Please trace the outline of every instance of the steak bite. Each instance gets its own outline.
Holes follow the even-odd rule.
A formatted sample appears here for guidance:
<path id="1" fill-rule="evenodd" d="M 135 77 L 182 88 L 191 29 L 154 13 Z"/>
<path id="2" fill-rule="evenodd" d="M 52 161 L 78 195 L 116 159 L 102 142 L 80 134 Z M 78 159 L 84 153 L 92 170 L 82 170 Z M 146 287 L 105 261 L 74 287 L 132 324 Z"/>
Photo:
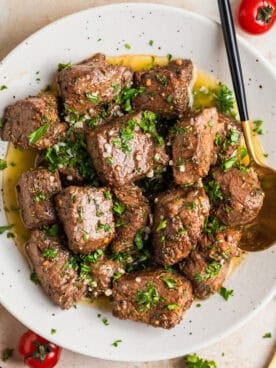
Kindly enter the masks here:
<path id="1" fill-rule="evenodd" d="M 208 108 L 197 114 L 190 114 L 184 119 L 178 122 L 172 129 L 172 148 L 173 170 L 174 180 L 176 184 L 192 184 L 208 174 L 213 157 L 214 143 L 215 137 L 217 130 L 217 124 L 218 116 L 215 108 Z"/>
<path id="2" fill-rule="evenodd" d="M 191 104 L 191 89 L 193 81 L 194 67 L 191 60 L 176 59 L 172 61 L 166 66 L 161 67 L 159 66 L 153 68 L 147 71 L 139 71 L 134 73 L 134 86 L 140 88 L 144 88 L 144 92 L 142 94 L 138 94 L 133 100 L 133 106 L 136 111 L 143 110 L 149 110 L 159 114 L 163 117 L 168 118 L 173 118 L 177 117 L 185 112 Z"/>
<path id="3" fill-rule="evenodd" d="M 116 237 L 112 245 L 112 250 L 115 252 L 123 252 L 127 249 L 133 247 L 136 234 L 140 236 L 147 224 L 147 222 L 150 211 L 148 200 L 142 195 L 142 190 L 138 187 L 129 185 L 118 189 L 114 188 L 115 197 L 119 200 L 114 202 L 113 211 L 115 212 L 117 219 L 116 226 L 117 224 Z"/>
<path id="4" fill-rule="evenodd" d="M 68 267 L 69 261 L 71 254 L 64 246 L 61 239 L 55 236 L 53 237 L 47 236 L 44 231 L 33 230 L 30 239 L 26 245 L 26 251 L 36 274 L 43 289 L 50 298 L 63 309 L 68 309 L 78 302 L 85 293 L 86 287 L 84 283 L 80 280 L 76 271 L 72 267 Z"/>
<path id="5" fill-rule="evenodd" d="M 153 236 L 154 258 L 157 263 L 165 265 L 172 265 L 182 260 L 189 255 L 190 251 L 194 248 L 201 234 L 205 219 L 209 215 L 210 205 L 209 200 L 203 188 L 194 188 L 190 189 L 174 189 L 160 196 L 156 204 L 154 213 Z"/>
<path id="6" fill-rule="evenodd" d="M 243 138 L 241 123 L 234 119 L 224 114 L 220 113 L 218 115 L 218 123 L 217 130 L 215 138 L 215 144 L 213 154 L 212 164 L 214 165 L 224 160 L 230 159 L 235 153 L 241 144 L 242 136 Z"/>
<path id="7" fill-rule="evenodd" d="M 155 158 L 156 150 L 163 146 L 163 139 L 158 134 L 155 128 L 155 114 L 145 110 L 145 112 L 125 116 L 114 120 L 114 122 L 98 127 L 91 131 L 87 138 L 87 148 L 94 164 L 96 170 L 102 182 L 117 187 L 123 186 L 129 183 L 137 180 L 149 174 L 156 164 Z M 157 156 L 160 157 L 160 152 Z"/>
<path id="8" fill-rule="evenodd" d="M 113 215 L 112 210 L 112 200 L 105 198 L 106 188 L 80 187 L 74 186 L 70 186 L 62 190 L 63 191 L 55 198 L 56 207 L 59 218 L 62 223 L 68 239 L 69 248 L 76 253 L 87 254 L 98 249 L 105 249 L 115 236 Z"/>
<path id="9" fill-rule="evenodd" d="M 213 177 L 217 182 L 222 194 L 223 199 L 219 204 L 216 213 L 217 217 L 226 225 L 232 226 L 248 224 L 256 218 L 262 206 L 264 197 L 264 193 L 260 185 L 257 174 L 251 167 L 248 171 L 240 170 L 237 168 L 232 168 L 225 172 L 220 169 L 216 169 L 213 173 Z"/>
<path id="10" fill-rule="evenodd" d="M 68 124 L 59 122 L 57 107 L 57 100 L 55 96 L 45 93 L 34 97 L 29 97 L 25 99 L 17 101 L 16 103 L 7 107 L 4 114 L 3 123 L 3 127 L 1 130 L 1 138 L 5 141 L 10 141 L 17 147 L 27 149 L 31 147 L 40 150 L 47 148 L 59 141 L 62 136 L 64 135 Z"/>
<path id="11" fill-rule="evenodd" d="M 70 110 L 76 111 L 81 114 L 87 114 L 91 116 L 96 116 L 101 110 L 102 106 L 111 103 L 124 87 L 128 87 L 131 85 L 133 72 L 128 67 L 116 65 L 111 65 L 106 63 L 105 58 L 102 54 L 101 57 L 97 57 L 91 58 L 79 64 L 73 65 L 60 71 L 57 77 L 57 82 L 59 86 L 60 93 L 64 102 L 66 108 Z"/>
<path id="12" fill-rule="evenodd" d="M 223 262 L 219 262 L 205 258 L 201 253 L 196 250 L 192 251 L 188 258 L 179 264 L 180 271 L 191 281 L 193 287 L 193 291 L 195 296 L 200 299 L 205 299 L 211 294 L 217 292 L 221 288 L 226 277 L 229 269 L 230 263 L 229 261 Z"/>
<path id="13" fill-rule="evenodd" d="M 125 271 L 121 262 L 104 257 L 95 263 L 91 263 L 91 276 L 92 280 L 91 287 L 88 288 L 89 294 L 96 298 L 101 295 L 111 296 L 112 294 L 113 282 L 113 278 L 117 279 L 121 277 L 125 272 Z"/>
<path id="14" fill-rule="evenodd" d="M 54 196 L 61 191 L 61 184 L 58 172 L 50 172 L 45 168 L 40 167 L 28 170 L 22 173 L 19 179 L 16 187 L 19 206 L 21 210 L 22 219 L 26 227 L 30 229 L 36 228 L 56 222 L 56 215 L 53 200 Z"/>
<path id="15" fill-rule="evenodd" d="M 112 309 L 113 315 L 121 319 L 129 319 L 135 321 L 139 321 L 156 327 L 160 327 L 168 329 L 172 328 L 178 324 L 182 319 L 184 312 L 190 307 L 193 300 L 192 289 L 190 282 L 178 274 L 166 271 L 162 269 L 148 270 L 131 273 L 123 276 L 114 282 L 113 289 L 113 298 Z"/>

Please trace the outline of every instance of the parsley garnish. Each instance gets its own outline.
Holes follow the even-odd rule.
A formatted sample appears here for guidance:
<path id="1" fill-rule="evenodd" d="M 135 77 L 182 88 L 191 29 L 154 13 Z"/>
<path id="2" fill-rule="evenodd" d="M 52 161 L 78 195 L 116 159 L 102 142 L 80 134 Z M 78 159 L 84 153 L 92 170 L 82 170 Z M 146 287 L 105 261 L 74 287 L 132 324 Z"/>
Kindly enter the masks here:
<path id="1" fill-rule="evenodd" d="M 59 232 L 59 226 L 58 224 L 54 224 L 52 225 L 47 228 L 46 234 L 51 237 L 52 236 L 57 236 Z"/>
<path id="2" fill-rule="evenodd" d="M 131 45 L 127 43 L 123 46 L 127 49 L 131 49 Z"/>
<path id="3" fill-rule="evenodd" d="M 39 283 L 39 280 L 37 274 L 34 272 L 33 271 L 30 275 L 30 280 L 36 285 L 40 284 Z"/>
<path id="4" fill-rule="evenodd" d="M 52 335 L 56 333 L 57 331 L 57 330 L 53 328 L 52 327 L 51 332 Z"/>
<path id="5" fill-rule="evenodd" d="M 204 271 L 204 273 L 197 273 L 196 275 L 196 279 L 199 281 L 207 280 L 218 275 L 220 271 L 222 266 L 221 264 L 214 261 L 210 263 L 209 263 Z"/>
<path id="6" fill-rule="evenodd" d="M 222 192 L 221 192 L 219 184 L 216 180 L 212 180 L 208 182 L 208 183 L 205 187 L 205 189 L 207 193 L 209 198 L 210 198 L 211 202 L 217 202 L 218 200 L 222 200 L 223 198 Z"/>
<path id="7" fill-rule="evenodd" d="M 134 239 L 134 243 L 137 249 L 141 250 L 144 247 L 142 234 L 141 230 L 138 230 L 135 235 Z"/>
<path id="8" fill-rule="evenodd" d="M 10 225 L 8 225 L 0 226 L 0 235 L 4 233 L 6 231 L 11 229 L 14 225 L 12 224 Z"/>
<path id="9" fill-rule="evenodd" d="M 3 170 L 7 168 L 7 166 L 8 166 L 6 161 L 2 159 L 0 159 L 0 170 Z"/>
<path id="10" fill-rule="evenodd" d="M 119 272 L 115 272 L 113 276 L 113 280 L 115 281 L 119 279 L 119 277 L 120 279 L 123 274 L 124 273 Z"/>
<path id="11" fill-rule="evenodd" d="M 144 133 L 149 133 L 155 140 L 159 145 L 162 145 L 164 142 L 163 138 L 157 133 L 156 128 L 156 114 L 150 111 L 145 111 L 142 113 L 142 117 L 140 121 L 138 121 L 138 124 Z"/>
<path id="12" fill-rule="evenodd" d="M 152 46 L 153 46 L 154 42 L 153 40 L 149 40 L 149 45 Z"/>
<path id="13" fill-rule="evenodd" d="M 172 54 L 167 54 L 167 57 L 168 61 L 171 61 L 173 57 Z"/>
<path id="14" fill-rule="evenodd" d="M 99 100 L 98 96 L 88 92 L 86 94 L 87 99 L 92 102 L 97 103 Z"/>
<path id="15" fill-rule="evenodd" d="M 47 259 L 52 260 L 56 258 L 58 254 L 58 250 L 56 249 L 51 248 L 47 248 L 42 251 L 42 256 Z"/>
<path id="16" fill-rule="evenodd" d="M 261 135 L 263 135 L 263 131 L 262 127 L 263 125 L 263 121 L 261 120 L 255 120 L 257 121 L 253 121 L 253 123 L 255 126 L 255 128 L 253 130 L 256 134 Z"/>
<path id="17" fill-rule="evenodd" d="M 235 102 L 233 94 L 231 90 L 225 85 L 221 83 L 220 82 L 217 89 L 214 93 L 214 100 L 215 104 L 219 111 L 220 111 L 228 115 L 233 115 L 234 103 Z"/>
<path id="18" fill-rule="evenodd" d="M 104 194 L 105 198 L 111 200 L 112 200 L 112 195 L 110 191 L 105 191 Z"/>
<path id="19" fill-rule="evenodd" d="M 33 200 L 34 202 L 38 202 L 46 200 L 46 195 L 43 193 L 38 193 L 38 194 L 33 196 Z"/>
<path id="20" fill-rule="evenodd" d="M 213 218 L 207 217 L 204 222 L 204 227 L 203 229 L 205 233 L 210 233 L 211 235 L 215 235 L 217 232 L 225 229 L 225 226 L 221 224 L 217 218 Z"/>
<path id="21" fill-rule="evenodd" d="M 165 284 L 166 285 L 168 289 L 175 289 L 176 283 L 176 281 L 172 278 L 166 276 L 165 275 L 162 279 Z"/>
<path id="22" fill-rule="evenodd" d="M 165 307 L 170 311 L 173 311 L 178 308 L 179 308 L 179 305 L 175 303 L 171 304 L 169 304 Z"/>
<path id="23" fill-rule="evenodd" d="M 223 159 L 221 163 L 221 168 L 225 171 L 229 170 L 229 169 L 234 167 L 237 163 L 237 156 L 235 155 L 233 156 L 232 157 Z"/>
<path id="24" fill-rule="evenodd" d="M 262 337 L 263 338 L 271 338 L 272 336 L 271 332 L 269 332 L 265 333 Z"/>
<path id="25" fill-rule="evenodd" d="M 219 293 L 227 302 L 228 300 L 232 295 L 233 297 L 234 290 L 229 290 L 224 287 L 222 287 L 219 289 Z"/>
<path id="26" fill-rule="evenodd" d="M 117 340 L 115 340 L 111 345 L 115 347 L 118 347 L 119 343 L 120 343 L 123 341 L 119 339 Z"/>
<path id="27" fill-rule="evenodd" d="M 117 215 L 121 216 L 125 211 L 125 206 L 121 203 L 118 201 L 114 201 L 113 204 L 113 210 Z"/>
<path id="28" fill-rule="evenodd" d="M 13 356 L 14 350 L 13 348 L 5 348 L 2 352 L 2 361 L 5 362 Z"/>
<path id="29" fill-rule="evenodd" d="M 184 357 L 184 360 L 187 368 L 217 368 L 217 366 L 215 362 L 213 361 L 205 360 L 201 358 L 196 354 L 194 353 L 195 354 L 190 354 Z"/>
<path id="30" fill-rule="evenodd" d="M 158 232 L 166 228 L 167 224 L 167 220 L 163 219 L 163 217 L 161 216 L 159 225 L 157 226 L 156 231 Z"/>
<path id="31" fill-rule="evenodd" d="M 167 76 L 163 75 L 161 75 L 157 73 L 156 75 L 155 73 L 155 78 L 163 87 L 167 86 L 168 82 L 168 80 Z"/>
<path id="32" fill-rule="evenodd" d="M 120 93 L 116 96 L 115 103 L 119 105 L 124 112 L 131 112 L 132 110 L 131 100 L 135 97 L 143 93 L 145 89 L 142 86 L 137 89 L 138 88 L 123 88 Z"/>
<path id="33" fill-rule="evenodd" d="M 0 91 L 2 91 L 8 88 L 6 85 L 1 85 L 0 87 Z"/>
<path id="34" fill-rule="evenodd" d="M 64 63 L 59 63 L 58 66 L 58 70 L 59 72 L 64 69 L 71 68 L 72 66 L 71 62 L 67 62 L 69 63 L 66 63 L 62 64 Z"/>
<path id="35" fill-rule="evenodd" d="M 29 135 L 29 144 L 35 144 L 48 130 L 49 126 L 47 123 L 40 126 L 40 127 Z"/>
<path id="36" fill-rule="evenodd" d="M 144 290 L 137 290 L 136 294 L 136 298 L 135 300 L 138 305 L 139 308 L 138 308 L 140 312 L 142 312 L 146 310 L 149 310 L 157 304 L 160 300 L 159 294 L 157 289 L 154 283 L 152 282 L 151 282 L 147 284 L 147 288 Z"/>
<path id="37" fill-rule="evenodd" d="M 106 326 L 108 326 L 110 324 L 107 318 L 103 318 L 102 321 L 102 323 Z"/>

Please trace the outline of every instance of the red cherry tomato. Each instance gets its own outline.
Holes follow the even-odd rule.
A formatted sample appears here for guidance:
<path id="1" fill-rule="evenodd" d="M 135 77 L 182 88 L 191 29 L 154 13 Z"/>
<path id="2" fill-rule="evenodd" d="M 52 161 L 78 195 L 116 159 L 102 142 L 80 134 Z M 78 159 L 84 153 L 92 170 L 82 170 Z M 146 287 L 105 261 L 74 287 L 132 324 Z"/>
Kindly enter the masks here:
<path id="1" fill-rule="evenodd" d="M 28 367 L 33 368 L 52 368 L 56 365 L 59 360 L 61 348 L 54 344 L 41 337 L 33 332 L 29 330 L 21 336 L 19 343 L 18 350 L 20 355 L 24 358 L 24 362 Z"/>
<path id="2" fill-rule="evenodd" d="M 238 20 L 240 25 L 242 29 L 249 33 L 254 34 L 261 34 L 267 31 L 272 28 L 275 22 L 276 18 L 276 0 L 265 0 L 267 1 L 259 0 L 243 0 L 240 5 L 238 12 Z"/>

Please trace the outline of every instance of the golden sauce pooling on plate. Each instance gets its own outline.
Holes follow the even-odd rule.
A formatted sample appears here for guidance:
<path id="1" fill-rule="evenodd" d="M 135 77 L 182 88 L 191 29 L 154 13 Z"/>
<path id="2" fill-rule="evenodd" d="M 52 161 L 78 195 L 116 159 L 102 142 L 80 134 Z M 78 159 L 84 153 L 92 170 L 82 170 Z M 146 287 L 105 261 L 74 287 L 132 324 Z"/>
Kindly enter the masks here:
<path id="1" fill-rule="evenodd" d="M 34 167 L 35 158 L 37 153 L 32 150 L 24 151 L 17 149 L 9 143 L 6 155 L 6 159 L 8 163 L 14 162 L 14 166 L 8 165 L 8 168 L 3 171 L 3 198 L 7 220 L 9 224 L 14 224 L 12 231 L 15 236 L 15 242 L 20 250 L 24 255 L 24 243 L 28 240 L 30 232 L 23 225 L 18 208 L 16 193 L 16 186 L 18 179 L 22 172 Z M 208 94 L 208 90 L 213 90 L 217 87 L 219 82 L 216 78 L 201 70 L 197 70 L 195 83 L 193 88 L 194 104 L 194 108 L 208 107 L 214 104 L 212 96 Z M 149 68 L 155 65 L 163 66 L 168 64 L 168 57 L 163 57 L 148 55 L 122 55 L 107 57 L 107 61 L 111 64 L 123 65 L 128 66 L 135 70 L 139 70 Z M 84 299 L 85 304 L 93 305 L 105 310 L 109 309 L 109 302 L 108 298 L 102 298 L 92 303 L 89 299 Z M 232 270 L 235 269 L 244 258 L 244 254 L 242 257 L 234 259 L 232 263 Z"/>

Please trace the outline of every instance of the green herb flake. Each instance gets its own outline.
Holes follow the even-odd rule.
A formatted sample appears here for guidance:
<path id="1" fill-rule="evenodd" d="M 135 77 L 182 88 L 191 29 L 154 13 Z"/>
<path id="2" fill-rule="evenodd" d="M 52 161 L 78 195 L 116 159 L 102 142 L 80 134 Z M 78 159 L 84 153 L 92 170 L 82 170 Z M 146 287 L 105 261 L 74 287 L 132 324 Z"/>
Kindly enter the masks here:
<path id="1" fill-rule="evenodd" d="M 138 309 L 140 313 L 146 310 L 149 310 L 157 304 L 160 300 L 159 294 L 157 289 L 154 283 L 152 282 L 151 282 L 147 284 L 147 288 L 144 290 L 137 290 L 135 300 L 138 305 Z"/>
<path id="2" fill-rule="evenodd" d="M 5 348 L 2 352 L 2 361 L 5 362 L 11 358 L 13 356 L 14 350 L 13 348 Z"/>
<path id="3" fill-rule="evenodd" d="M 15 238 L 15 237 L 14 233 L 10 232 L 7 233 L 7 238 Z"/>
<path id="4" fill-rule="evenodd" d="M 49 248 L 45 248 L 42 252 L 42 256 L 47 259 L 50 260 L 52 260 L 56 258 L 58 254 L 58 250 L 57 249 Z"/>
<path id="5" fill-rule="evenodd" d="M 97 103 L 99 100 L 98 96 L 94 94 L 87 92 L 86 95 L 87 99 L 92 102 Z"/>
<path id="6" fill-rule="evenodd" d="M 171 304 L 169 304 L 165 307 L 170 311 L 173 311 L 177 309 L 178 307 L 179 309 L 179 305 L 175 303 Z"/>
<path id="7" fill-rule="evenodd" d="M 129 50 L 130 48 L 131 50 L 131 45 L 127 43 L 126 44 L 125 42 L 124 47 Z"/>
<path id="8" fill-rule="evenodd" d="M 71 68 L 72 66 L 71 62 L 67 62 L 69 63 L 59 63 L 58 66 L 58 72 L 59 72 L 64 69 Z"/>
<path id="9" fill-rule="evenodd" d="M 214 122 L 210 120 L 211 121 L 207 121 L 209 122 L 207 123 L 210 128 L 214 127 Z"/>
<path id="10" fill-rule="evenodd" d="M 110 324 L 107 318 L 103 318 L 102 321 L 102 323 L 106 326 L 110 325 Z"/>
<path id="11" fill-rule="evenodd" d="M 123 274 L 124 273 L 119 272 L 115 272 L 113 276 L 113 280 L 115 281 L 119 279 L 119 277 L 120 279 Z"/>
<path id="12" fill-rule="evenodd" d="M 153 40 L 149 40 L 148 44 L 151 46 L 153 46 L 154 42 Z"/>
<path id="13" fill-rule="evenodd" d="M 195 354 L 190 354 L 185 356 L 184 359 L 184 363 L 185 361 L 186 368 L 217 368 L 217 364 L 213 360 L 211 361 L 200 358 L 197 354 L 193 353 Z"/>
<path id="14" fill-rule="evenodd" d="M 171 104 L 172 102 L 172 98 L 173 100 L 172 95 L 168 95 L 166 99 L 167 103 Z"/>
<path id="15" fill-rule="evenodd" d="M 1 85 L 0 87 L 0 91 L 2 91 L 7 89 L 9 88 L 5 85 Z"/>
<path id="16" fill-rule="evenodd" d="M 158 232 L 166 228 L 167 224 L 167 220 L 166 220 L 161 217 L 160 222 L 156 229 L 157 233 Z"/>
<path id="17" fill-rule="evenodd" d="M 175 289 L 176 285 L 176 281 L 172 278 L 165 276 L 162 279 L 162 280 L 165 284 L 168 289 Z"/>
<path id="18" fill-rule="evenodd" d="M 139 127 L 141 128 L 144 133 L 149 133 L 154 139 L 157 143 L 158 145 L 162 145 L 164 142 L 163 138 L 157 133 L 156 126 L 157 117 L 156 114 L 150 111 L 145 111 L 142 113 L 142 117 L 141 119 L 138 123 Z"/>
<path id="19" fill-rule="evenodd" d="M 171 61 L 173 57 L 172 54 L 168 53 L 170 54 L 167 54 L 167 58 L 169 62 Z"/>
<path id="20" fill-rule="evenodd" d="M 15 225 L 12 224 L 8 225 L 0 226 L 0 235 L 4 233 L 6 231 L 11 229 L 11 228 Z"/>
<path id="21" fill-rule="evenodd" d="M 39 283 L 39 280 L 37 274 L 34 272 L 33 271 L 30 275 L 30 280 L 36 285 L 40 284 Z"/>
<path id="22" fill-rule="evenodd" d="M 262 337 L 263 338 L 272 338 L 272 333 L 270 332 L 265 333 Z"/>
<path id="23" fill-rule="evenodd" d="M 264 122 L 261 120 L 255 120 L 257 121 L 253 121 L 253 123 L 255 127 L 253 130 L 253 132 L 257 134 L 258 135 L 263 135 L 263 131 L 262 127 Z"/>
<path id="24" fill-rule="evenodd" d="M 3 159 L 0 159 L 0 170 L 2 170 L 6 169 L 8 165 L 7 166 L 7 162 Z"/>
<path id="25" fill-rule="evenodd" d="M 48 130 L 49 126 L 47 123 L 40 126 L 40 127 L 29 135 L 29 144 L 35 144 Z"/>
<path id="26" fill-rule="evenodd" d="M 43 193 L 38 193 L 38 194 L 33 196 L 33 200 L 34 202 L 38 202 L 46 200 L 46 195 Z"/>
<path id="27" fill-rule="evenodd" d="M 110 191 L 105 191 L 104 194 L 105 198 L 111 200 L 112 200 L 112 195 Z"/>
<path id="28" fill-rule="evenodd" d="M 108 157 L 106 158 L 106 162 L 108 165 L 112 165 L 113 163 L 113 158 L 112 157 Z"/>
<path id="29" fill-rule="evenodd" d="M 168 79 L 167 76 L 163 75 L 161 75 L 158 73 L 156 74 L 155 75 L 155 79 L 164 87 L 166 87 L 168 83 Z"/>
<path id="30" fill-rule="evenodd" d="M 237 157 L 235 154 L 234 156 L 222 160 L 221 167 L 224 171 L 226 171 L 234 167 L 237 163 Z"/>
<path id="31" fill-rule="evenodd" d="M 142 234 L 141 230 L 138 230 L 135 235 L 134 240 L 134 244 L 136 247 L 136 248 L 140 250 L 143 249 L 144 246 Z"/>
<path id="32" fill-rule="evenodd" d="M 210 263 L 209 263 L 203 273 L 197 273 L 196 275 L 196 279 L 199 281 L 208 280 L 218 275 L 220 271 L 222 266 L 220 263 L 214 261 Z"/>
<path id="33" fill-rule="evenodd" d="M 229 290 L 224 287 L 222 287 L 219 289 L 219 293 L 227 302 L 228 300 L 231 296 L 233 296 L 234 292 L 234 290 Z"/>
<path id="34" fill-rule="evenodd" d="M 53 328 L 51 329 L 51 333 L 52 335 L 56 334 L 57 330 Z"/>
<path id="35" fill-rule="evenodd" d="M 202 305 L 203 304 L 197 303 L 196 306 L 198 308 L 200 308 Z"/>
<path id="36" fill-rule="evenodd" d="M 205 187 L 205 189 L 207 193 L 210 200 L 215 203 L 220 200 L 223 200 L 223 196 L 221 191 L 220 188 L 219 184 L 216 180 L 212 180 L 208 182 L 208 183 Z"/>
<path id="37" fill-rule="evenodd" d="M 219 85 L 217 89 L 214 94 L 214 100 L 215 104 L 219 111 L 220 111 L 228 115 L 233 115 L 234 104 L 235 102 L 233 94 L 231 90 L 225 85 L 221 83 L 219 83 Z"/>
<path id="38" fill-rule="evenodd" d="M 50 226 L 46 229 L 46 232 L 47 236 L 54 237 L 52 236 L 57 236 L 59 233 L 59 226 L 58 224 L 54 224 Z"/>
<path id="39" fill-rule="evenodd" d="M 195 202 L 191 202 L 188 207 L 189 210 L 193 210 L 197 208 L 195 207 L 197 207 Z"/>
<path id="40" fill-rule="evenodd" d="M 113 212 L 119 216 L 120 216 L 124 213 L 126 208 L 123 204 L 118 201 L 114 201 L 113 204 Z"/>
<path id="41" fill-rule="evenodd" d="M 118 339 L 119 340 L 115 340 L 111 345 L 115 347 L 118 347 L 119 343 L 122 343 L 122 340 Z"/>

